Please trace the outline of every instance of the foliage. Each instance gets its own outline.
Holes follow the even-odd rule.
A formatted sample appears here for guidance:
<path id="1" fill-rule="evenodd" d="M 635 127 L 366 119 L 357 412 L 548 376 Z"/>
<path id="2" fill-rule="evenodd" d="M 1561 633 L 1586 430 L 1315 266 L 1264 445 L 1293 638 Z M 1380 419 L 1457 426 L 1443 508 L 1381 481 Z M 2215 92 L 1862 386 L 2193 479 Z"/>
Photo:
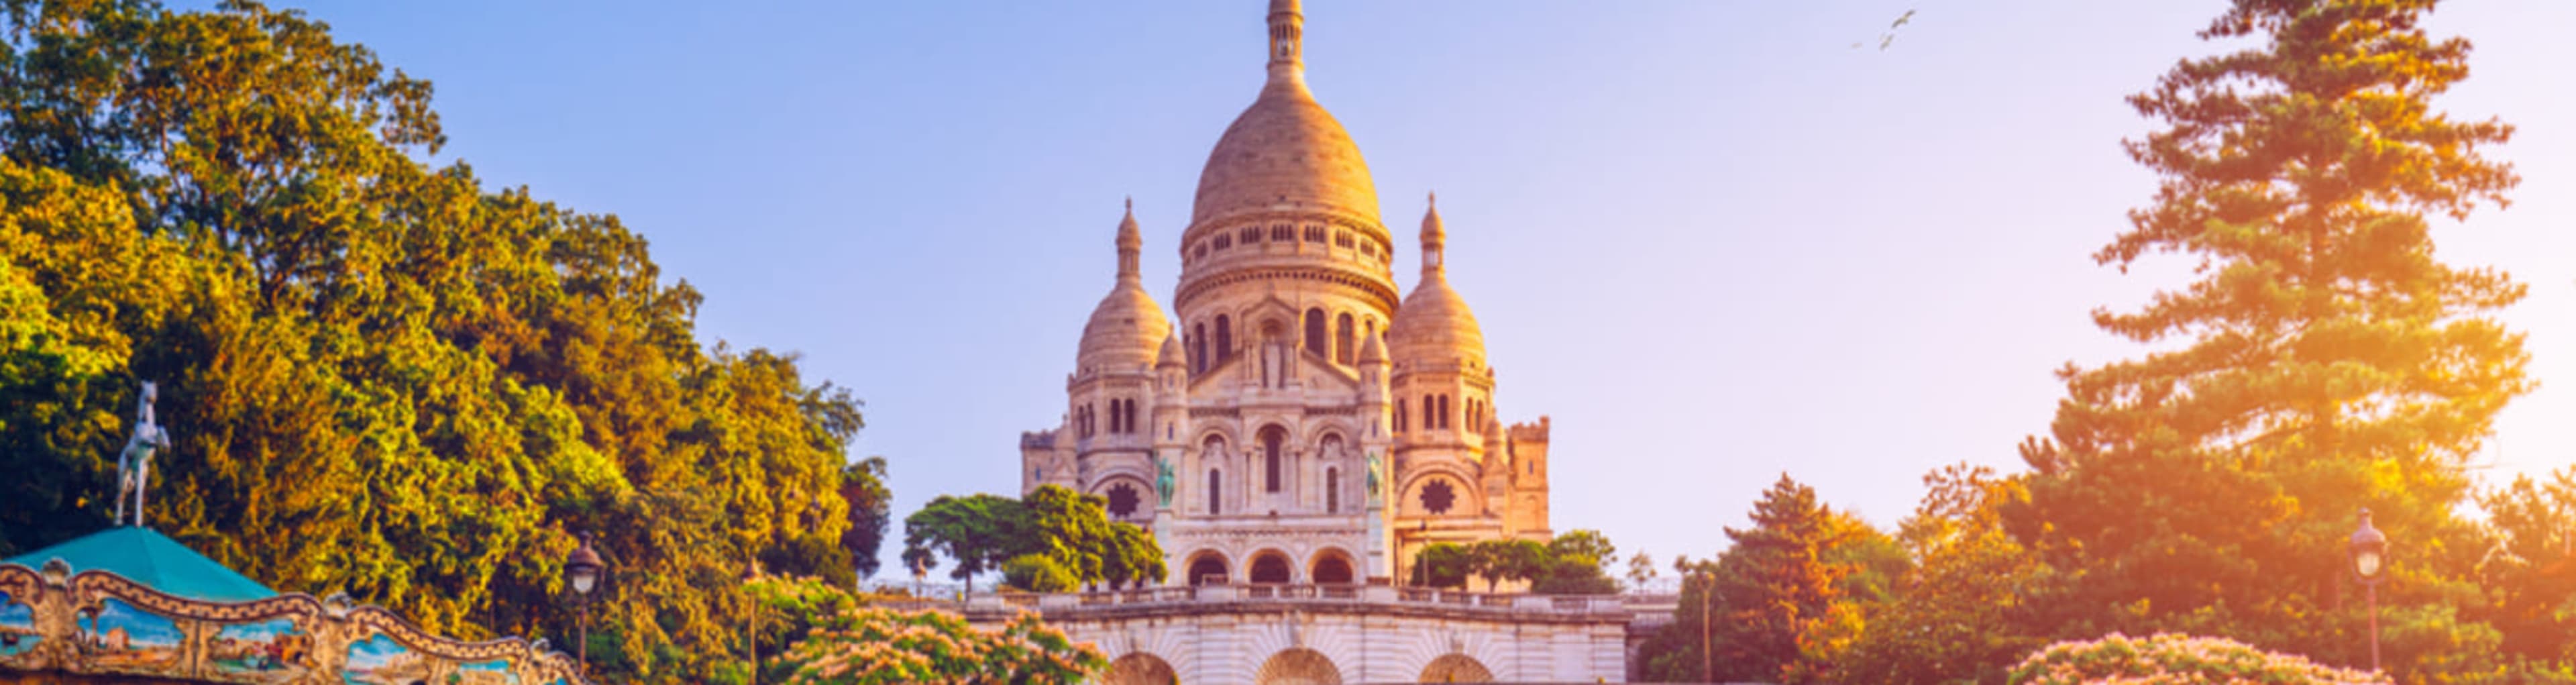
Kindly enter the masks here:
<path id="1" fill-rule="evenodd" d="M 1613 594 L 1619 592 L 1619 584 L 1608 575 L 1604 565 L 1616 559 L 1616 548 L 1606 536 L 1596 530 L 1576 529 L 1559 535 L 1544 548 L 1545 557 L 1541 569 L 1532 580 L 1531 593 L 1566 595 Z"/>
<path id="2" fill-rule="evenodd" d="M 683 645 L 724 644 L 743 598 L 698 589 L 736 576 L 755 557 L 777 571 L 849 578 L 850 555 L 833 553 L 851 520 L 840 493 L 845 446 L 863 424 L 848 391 L 804 381 L 793 356 L 701 344 L 693 328 L 699 295 L 684 282 L 666 285 L 642 238 L 610 216 L 583 214 L 537 200 L 524 190 L 486 192 L 466 165 L 426 166 L 445 139 L 426 83 L 390 68 L 364 47 L 334 41 L 327 25 L 248 1 L 177 13 L 145 0 L 50 3 L 10 0 L 0 41 L 0 315 L 0 549 L 27 550 L 109 525 L 111 460 L 133 416 L 139 380 L 160 381 L 159 415 L 176 440 L 156 461 L 149 523 L 217 560 L 282 590 L 349 594 L 393 608 L 430 630 L 472 638 L 503 634 L 570 634 L 574 621 L 559 568 L 578 531 L 595 531 L 612 571 L 592 631 L 614 658 L 602 676 L 647 683 L 706 680 L 723 656 Z"/>
<path id="3" fill-rule="evenodd" d="M 2229 683 L 2328 684 L 2393 682 L 2369 673 L 2319 665 L 2297 656 L 2268 653 L 2231 640 L 2161 633 L 2145 638 L 2131 638 L 2115 633 L 2094 641 L 2055 643 L 2033 654 L 2012 669 L 2010 682 L 2020 685 L 2067 685 L 2101 683 Z"/>
<path id="4" fill-rule="evenodd" d="M 2365 617 L 2342 557 L 2356 511 L 2367 506 L 2392 538 L 2406 541 L 2380 599 L 2396 607 L 2475 604 L 2474 567 L 2489 547 L 2478 529 L 2458 516 L 2469 482 L 2465 469 L 2505 402 L 2530 390 L 2522 337 L 2492 319 L 2526 291 L 2499 271 L 2451 267 L 2436 260 L 2425 215 L 2463 219 L 2517 184 L 2512 168 L 2480 154 L 2513 132 L 2502 122 L 2452 119 L 2430 102 L 2467 76 L 2467 40 L 2429 37 L 2421 25 L 2434 0 L 2238 0 L 2199 35 L 2243 48 L 2180 63 L 2130 104 L 2167 127 L 2128 144 L 2129 155 L 2161 178 L 2153 204 L 2130 212 L 2131 227 L 2094 257 L 2125 269 L 2150 253 L 2181 253 L 2196 264 L 2197 280 L 2132 312 L 2098 311 L 2093 318 L 2102 329 L 2160 350 L 2140 358 L 2060 372 L 2068 388 L 2046 440 L 2026 444 L 2028 502 L 2010 506 L 2006 529 L 2047 567 L 2065 570 L 2063 594 L 2046 600 L 2069 610 L 2039 630 L 2057 636 L 2176 631 L 2223 635 L 2349 664 L 2360 654 Z M 2408 682 L 2466 675 L 2491 665 L 2434 661 L 2492 652 L 2491 631 L 2440 612 L 2392 611 L 2392 632 L 2417 634 L 2446 651 L 2392 650 L 2394 675 Z"/>
<path id="5" fill-rule="evenodd" d="M 1898 539 L 1913 562 L 1884 601 L 1869 604 L 1866 630 L 1850 657 L 1837 667 L 1843 681 L 1912 684 L 1969 682 L 2000 683 L 2011 665 L 2048 641 L 2030 634 L 2040 617 L 2052 574 L 1999 527 L 1997 505 L 2021 496 L 2018 479 L 1998 478 L 1989 468 L 1953 465 L 1924 476 L 1928 492 L 1916 511 L 1901 524 Z"/>
<path id="6" fill-rule="evenodd" d="M 1415 562 L 1416 568 L 1412 576 L 1412 585 L 1425 587 L 1464 589 L 1473 564 L 1467 548 L 1458 544 L 1444 542 L 1427 544 L 1416 552 Z"/>
<path id="7" fill-rule="evenodd" d="M 2511 485 L 2480 498 L 2499 539 L 2497 551 L 2482 564 L 2478 572 L 2491 597 L 2488 621 L 2502 632 L 2502 649 L 2519 658 L 2576 667 L 2576 465 L 2552 473 L 2545 482 L 2519 476 Z"/>
<path id="8" fill-rule="evenodd" d="M 1632 590 L 1643 590 L 1658 574 L 1651 556 L 1641 549 L 1630 557 L 1627 564 L 1626 578 L 1630 581 Z"/>
<path id="9" fill-rule="evenodd" d="M 1535 541 L 1515 539 L 1479 541 L 1468 546 L 1465 551 L 1468 572 L 1488 581 L 1488 592 L 1496 591 L 1501 583 L 1507 581 L 1528 581 L 1538 578 L 1550 568 L 1551 558 L 1547 547 Z"/>
<path id="10" fill-rule="evenodd" d="M 1028 592 L 1051 593 L 1068 592 L 1079 588 L 1079 583 L 1074 574 L 1066 569 L 1052 557 L 1038 554 L 1026 554 L 1006 560 L 1000 568 L 1006 583 L 1011 587 Z"/>
<path id="11" fill-rule="evenodd" d="M 934 558 L 943 556 L 954 562 L 950 576 L 967 582 L 971 590 L 974 575 L 1001 568 L 1004 561 L 1027 555 L 1043 556 L 1073 576 L 1075 586 L 1105 582 L 1117 584 L 1163 580 L 1168 575 L 1158 543 L 1142 528 L 1109 520 L 1103 498 L 1051 485 L 1039 487 L 1020 501 L 986 493 L 965 497 L 939 496 L 906 518 L 906 547 L 902 556 L 908 568 L 926 568 Z"/>
<path id="12" fill-rule="evenodd" d="M 881 456 L 871 456 L 843 467 L 840 494 L 848 506 L 849 524 L 840 541 L 840 548 L 851 557 L 854 574 L 859 577 L 873 576 L 880 568 L 879 553 L 891 522 L 891 493 L 887 484 L 887 460 Z"/>
<path id="13" fill-rule="evenodd" d="M 833 617 L 826 626 L 790 648 L 784 659 L 795 669 L 787 683 L 821 685 L 862 685 L 949 682 L 1025 683 L 1033 685 L 1078 683 L 1107 666 L 1106 658 L 1089 645 L 1072 643 L 1061 631 L 1043 625 L 1034 614 L 1021 613 L 997 632 L 976 631 L 958 615 L 937 611 L 905 612 L 875 608 L 861 608 Z"/>
<path id="14" fill-rule="evenodd" d="M 1862 522 L 1820 505 L 1813 490 L 1783 475 L 1754 506 L 1751 529 L 1725 529 L 1733 544 L 1713 562 L 1693 562 L 1685 556 L 1676 560 L 1676 569 L 1685 575 L 1677 619 L 1641 648 L 1650 680 L 1714 682 L 1743 681 L 1802 683 L 1824 681 L 1850 655 L 1864 628 L 1863 600 L 1884 589 L 1864 575 L 1888 577 L 1903 573 L 1901 557 L 1893 569 L 1883 561 L 1886 538 Z"/>
<path id="15" fill-rule="evenodd" d="M 970 593 L 974 576 L 998 568 L 1001 562 L 1018 555 L 1023 534 L 1018 528 L 1026 518 L 1018 501 L 992 494 L 977 494 L 965 497 L 942 495 L 934 498 L 905 519 L 905 549 L 901 555 L 909 568 L 927 568 L 935 557 L 944 556 L 952 563 L 951 577 L 965 582 Z"/>

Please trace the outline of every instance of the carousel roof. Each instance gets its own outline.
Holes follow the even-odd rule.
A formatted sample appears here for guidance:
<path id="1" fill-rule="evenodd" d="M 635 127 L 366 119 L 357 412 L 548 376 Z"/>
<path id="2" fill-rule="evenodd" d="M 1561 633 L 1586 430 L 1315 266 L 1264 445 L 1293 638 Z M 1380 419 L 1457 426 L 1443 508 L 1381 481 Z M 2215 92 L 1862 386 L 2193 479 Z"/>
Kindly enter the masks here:
<path id="1" fill-rule="evenodd" d="M 39 569 L 50 559 L 59 558 L 70 564 L 73 574 L 94 570 L 107 571 L 173 596 L 203 601 L 240 602 L 276 597 L 279 593 L 196 552 L 182 544 L 148 528 L 128 526 L 113 528 L 1 561 Z"/>

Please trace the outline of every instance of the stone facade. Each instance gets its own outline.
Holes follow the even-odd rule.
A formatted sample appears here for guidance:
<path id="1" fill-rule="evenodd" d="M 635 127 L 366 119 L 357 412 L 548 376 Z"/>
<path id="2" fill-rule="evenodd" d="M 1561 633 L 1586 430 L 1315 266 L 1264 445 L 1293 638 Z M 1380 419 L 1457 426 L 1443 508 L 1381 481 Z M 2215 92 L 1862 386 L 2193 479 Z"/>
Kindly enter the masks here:
<path id="1" fill-rule="evenodd" d="M 1016 611 L 1034 611 L 1076 640 L 1094 645 L 1113 661 L 1094 681 L 1105 685 L 1163 685 L 1173 683 L 1518 682 L 1624 682 L 1633 613 L 1619 597 L 1570 597 L 1452 593 L 1373 586 L 1206 586 L 1077 595 L 981 596 L 971 602 L 966 615 L 977 624 L 998 625 Z"/>
<path id="2" fill-rule="evenodd" d="M 1378 216 L 1378 196 L 1355 142 L 1309 92 L 1302 69 L 1302 13 L 1294 0 L 1273 0 L 1268 18 L 1268 76 L 1256 99 L 1222 135 L 1204 166 L 1191 220 L 1177 249 L 1183 269 L 1171 297 L 1176 323 L 1146 290 L 1138 269 L 1143 242 L 1131 208 L 1118 227 L 1116 284 L 1089 317 L 1067 385 L 1068 409 L 1058 428 L 1022 434 L 1023 492 L 1051 483 L 1108 498 L 1113 517 L 1152 528 L 1168 557 L 1172 584 L 1241 583 L 1405 584 L 1413 553 L 1429 542 L 1551 537 L 1547 491 L 1548 419 L 1507 426 L 1498 418 L 1497 374 L 1487 361 L 1480 327 L 1443 268 L 1446 227 L 1428 204 L 1418 234 L 1424 268 L 1411 293 L 1400 297 L 1392 265 L 1397 244 Z"/>

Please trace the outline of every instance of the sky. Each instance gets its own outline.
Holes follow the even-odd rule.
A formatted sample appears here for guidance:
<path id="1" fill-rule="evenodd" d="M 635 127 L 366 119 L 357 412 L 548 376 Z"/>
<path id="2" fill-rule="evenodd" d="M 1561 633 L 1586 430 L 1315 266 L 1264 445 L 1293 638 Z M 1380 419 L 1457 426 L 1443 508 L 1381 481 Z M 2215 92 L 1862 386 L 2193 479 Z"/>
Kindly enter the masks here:
<path id="1" fill-rule="evenodd" d="M 2225 2 L 1634 0 L 1612 3 L 1310 0 L 1305 8 L 1308 81 L 1364 152 L 1399 250 L 1394 271 L 1408 292 L 1419 271 L 1412 230 L 1434 190 L 1449 234 L 1449 277 L 1482 322 L 1506 421 L 1552 417 L 1553 527 L 1601 529 L 1626 553 L 1710 555 L 1782 473 L 1884 527 L 1913 509 L 1926 471 L 1960 461 L 2018 471 L 2017 442 L 2045 432 L 2063 388 L 2052 372 L 2146 353 L 2091 326 L 2089 314 L 2187 284 L 2188 264 L 2156 258 L 2124 273 L 2089 259 L 2153 193 L 2155 178 L 2126 158 L 2119 143 L 2153 129 L 2124 102 L 2181 59 L 2222 49 L 2193 37 Z M 663 271 L 704 291 L 701 338 L 800 353 L 809 379 L 849 386 L 866 402 L 867 425 L 851 454 L 888 457 L 898 518 L 936 494 L 1017 493 L 1017 434 L 1058 425 L 1081 324 L 1114 281 L 1114 230 L 1128 196 L 1144 229 L 1146 283 L 1167 310 L 1198 172 L 1221 132 L 1263 82 L 1262 0 L 1108 3 L 315 2 L 305 9 L 407 73 L 433 81 L 449 142 L 435 162 L 466 161 L 491 188 L 516 187 L 584 211 L 614 213 L 650 239 Z M 2501 117 L 2520 131 L 2492 154 L 2523 176 L 2511 208 L 2435 224 L 2438 257 L 2454 265 L 2500 267 L 2531 288 L 2501 319 L 2525 334 L 2538 389 L 2506 408 L 2474 469 L 2490 484 L 2576 462 L 2576 166 L 2576 101 L 2566 77 L 2576 2 L 2487 0 L 2443 6 L 2429 28 L 2473 40 L 2472 77 L 2435 103 L 2457 118 Z"/>

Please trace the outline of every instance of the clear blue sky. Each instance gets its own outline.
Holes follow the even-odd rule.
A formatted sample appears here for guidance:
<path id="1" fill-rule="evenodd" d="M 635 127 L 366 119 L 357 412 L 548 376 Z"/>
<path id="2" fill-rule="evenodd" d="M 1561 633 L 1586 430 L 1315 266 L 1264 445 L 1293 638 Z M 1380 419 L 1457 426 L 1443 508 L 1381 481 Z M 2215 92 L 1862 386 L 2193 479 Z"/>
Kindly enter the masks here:
<path id="1" fill-rule="evenodd" d="M 1395 232 L 1408 237 L 1433 189 L 1450 231 L 1451 278 L 1482 319 L 1507 420 L 1554 416 L 1554 525 L 1604 530 L 1625 551 L 1707 556 L 1782 471 L 1885 526 L 1911 510 L 1926 470 L 1960 460 L 2018 469 L 2014 444 L 2045 429 L 2062 390 L 2051 370 L 2141 353 L 2090 326 L 2087 312 L 2185 283 L 2183 265 L 2158 262 L 2124 276 L 2087 259 L 2152 192 L 2153 179 L 2121 154 L 2119 140 L 2150 130 L 2123 102 L 2180 58 L 2216 49 L 2192 37 L 2224 2 L 1896 2 L 1308 2 L 1307 48 L 1312 88 L 1360 142 Z M 1132 195 L 1146 236 L 1148 285 L 1168 304 L 1180 234 L 1207 150 L 1262 82 L 1261 0 L 1146 3 L 892 3 L 330 2 L 308 10 L 402 69 L 434 81 L 451 146 L 493 186 L 529 185 L 539 197 L 620 216 L 651 239 L 660 264 L 707 293 L 699 330 L 708 338 L 801 352 L 811 376 L 851 386 L 867 401 L 868 426 L 853 454 L 890 457 L 898 517 L 937 493 L 1016 492 L 1017 433 L 1056 425 L 1082 321 L 1110 284 L 1120 199 Z M 2431 26 L 2476 41 L 2472 78 L 2438 105 L 2461 117 L 2501 116 L 2522 130 L 2498 155 L 2520 165 L 2516 206 L 2436 228 L 2442 259 L 2503 267 L 2533 288 L 2506 320 L 2527 333 L 2540 389 L 2506 411 L 2479 471 L 2492 480 L 2576 461 L 2576 102 L 2567 80 L 2576 2 L 2491 0 L 2444 7 Z M 1908 8 L 1920 10 L 1883 51 L 1878 36 Z M 1405 244 L 1395 269 L 1409 290 L 1418 250 Z"/>

